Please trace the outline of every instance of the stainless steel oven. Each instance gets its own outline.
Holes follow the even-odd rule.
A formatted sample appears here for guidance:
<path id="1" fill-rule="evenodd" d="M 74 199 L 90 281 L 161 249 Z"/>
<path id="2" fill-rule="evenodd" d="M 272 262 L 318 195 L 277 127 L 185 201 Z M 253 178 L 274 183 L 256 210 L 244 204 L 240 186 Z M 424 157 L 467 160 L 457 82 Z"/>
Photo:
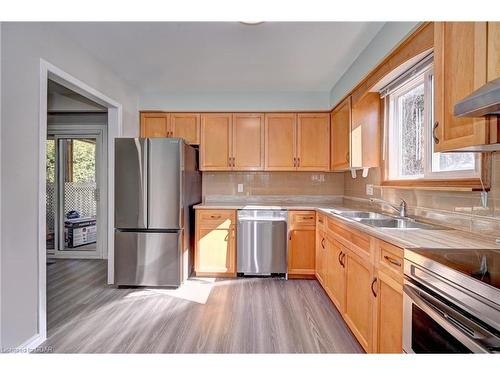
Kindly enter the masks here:
<path id="1" fill-rule="evenodd" d="M 403 350 L 407 353 L 500 353 L 500 311 L 497 305 L 500 301 L 495 299 L 498 295 L 496 290 L 487 290 L 489 286 L 477 284 L 475 279 L 463 276 L 463 280 L 456 279 L 462 276 L 439 264 L 416 254 L 411 254 L 409 261 L 405 255 L 405 274 L 403 304 Z M 483 288 L 483 293 L 476 288 Z"/>

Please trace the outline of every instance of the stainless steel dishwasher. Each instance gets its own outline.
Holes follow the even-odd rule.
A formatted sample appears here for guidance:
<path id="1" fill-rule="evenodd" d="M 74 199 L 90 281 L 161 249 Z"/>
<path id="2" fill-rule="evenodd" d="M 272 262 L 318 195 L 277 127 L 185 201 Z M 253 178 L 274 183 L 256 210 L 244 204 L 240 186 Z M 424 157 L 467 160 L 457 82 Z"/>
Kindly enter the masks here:
<path id="1" fill-rule="evenodd" d="M 238 274 L 249 275 L 262 275 L 283 274 L 287 274 L 287 211 L 283 210 L 244 210 L 238 210 L 237 233 L 237 270 Z"/>

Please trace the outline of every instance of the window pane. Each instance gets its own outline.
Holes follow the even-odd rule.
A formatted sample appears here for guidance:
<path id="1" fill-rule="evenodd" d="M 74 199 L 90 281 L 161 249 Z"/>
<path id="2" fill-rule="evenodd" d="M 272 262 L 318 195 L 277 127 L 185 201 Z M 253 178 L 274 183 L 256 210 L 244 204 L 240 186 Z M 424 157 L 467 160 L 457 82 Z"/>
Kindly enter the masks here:
<path id="1" fill-rule="evenodd" d="M 471 170 L 475 170 L 475 158 L 473 153 L 437 153 L 433 160 L 433 167 L 432 165 L 433 172 L 437 172 Z"/>
<path id="2" fill-rule="evenodd" d="M 400 153 L 401 157 L 400 164 L 400 173 L 401 177 L 416 177 L 424 174 L 424 161 L 423 161 L 424 147 L 423 141 L 424 137 L 424 84 L 422 83 L 402 95 L 398 99 L 398 116 L 400 132 Z"/>

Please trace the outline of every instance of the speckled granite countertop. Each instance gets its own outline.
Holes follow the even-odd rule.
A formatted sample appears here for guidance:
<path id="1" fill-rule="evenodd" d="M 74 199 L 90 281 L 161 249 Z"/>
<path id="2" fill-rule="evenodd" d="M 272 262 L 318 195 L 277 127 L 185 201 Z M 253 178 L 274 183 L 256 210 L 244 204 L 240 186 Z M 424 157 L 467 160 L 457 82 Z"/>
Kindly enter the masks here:
<path id="1" fill-rule="evenodd" d="M 329 197 L 325 199 L 319 197 L 311 199 L 306 198 L 301 202 L 298 198 L 282 200 L 266 199 L 262 201 L 251 200 L 247 201 L 216 201 L 212 200 L 196 205 L 194 209 L 273 209 L 296 210 L 313 210 L 339 220 L 359 230 L 400 247 L 408 249 L 415 248 L 444 249 L 448 248 L 473 249 L 500 249 L 500 244 L 496 243 L 495 238 L 464 231 L 446 228 L 433 230 L 425 229 L 413 229 L 376 228 L 333 213 L 328 209 L 343 210 L 363 209 L 377 212 L 381 211 L 369 205 L 348 200 L 344 200 L 340 197 Z"/>

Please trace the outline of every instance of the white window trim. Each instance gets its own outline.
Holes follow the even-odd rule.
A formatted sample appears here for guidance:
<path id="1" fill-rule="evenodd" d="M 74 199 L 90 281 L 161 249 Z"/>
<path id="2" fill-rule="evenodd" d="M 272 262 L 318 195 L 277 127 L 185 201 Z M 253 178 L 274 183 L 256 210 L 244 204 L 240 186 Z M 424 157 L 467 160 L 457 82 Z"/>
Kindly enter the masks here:
<path id="1" fill-rule="evenodd" d="M 454 180 L 476 178 L 481 178 L 481 159 L 477 153 L 475 156 L 475 168 L 470 170 L 432 172 L 433 159 L 436 154 L 432 152 L 433 144 L 432 129 L 433 113 L 434 107 L 433 103 L 434 95 L 432 87 L 433 71 L 433 65 L 431 64 L 423 72 L 411 78 L 395 90 L 387 94 L 386 99 L 386 103 L 389 107 L 385 127 L 388 131 L 388 135 L 385 140 L 388 143 L 386 148 L 388 156 L 387 166 L 388 178 L 389 181 L 433 180 Z M 391 124 L 397 123 L 397 117 L 399 116 L 397 102 L 398 98 L 418 85 L 424 83 L 425 100 L 424 111 L 424 173 L 419 175 L 405 176 L 400 175 L 401 167 L 400 163 L 401 159 L 400 150 L 399 146 L 400 142 L 392 144 L 391 140 L 399 139 L 401 135 L 401 129 L 397 126 L 391 126 Z M 429 158 L 428 155 L 434 155 Z"/>

